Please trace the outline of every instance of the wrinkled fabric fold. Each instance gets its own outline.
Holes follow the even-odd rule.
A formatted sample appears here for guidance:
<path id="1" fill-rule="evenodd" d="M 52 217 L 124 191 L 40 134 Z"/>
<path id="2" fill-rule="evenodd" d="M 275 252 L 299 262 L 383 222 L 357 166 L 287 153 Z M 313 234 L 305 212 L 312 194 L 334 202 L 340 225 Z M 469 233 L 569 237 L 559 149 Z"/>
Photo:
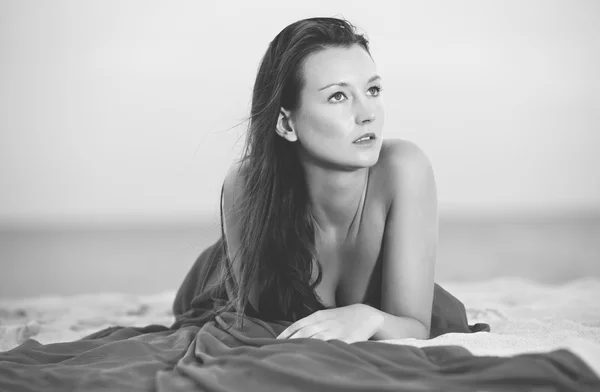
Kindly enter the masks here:
<path id="1" fill-rule="evenodd" d="M 572 391 L 597 391 L 600 386 L 600 381 L 586 363 L 569 351 L 562 349 L 547 353 L 525 354 L 509 357 L 474 356 L 467 349 L 457 346 L 417 347 L 405 345 L 395 345 L 371 341 L 348 344 L 338 340 L 323 341 L 315 339 L 275 339 L 275 335 L 283 331 L 284 325 L 248 317 L 243 329 L 230 328 L 235 316 L 232 312 L 225 312 L 202 324 L 189 323 L 177 330 L 155 325 L 144 327 L 110 327 L 77 341 L 42 345 L 32 339 L 12 350 L 0 354 L 0 391 L 22 392 L 27 391 L 150 391 L 166 392 L 191 391 L 325 391 L 504 391 L 529 390 L 534 386 L 543 390 Z"/>

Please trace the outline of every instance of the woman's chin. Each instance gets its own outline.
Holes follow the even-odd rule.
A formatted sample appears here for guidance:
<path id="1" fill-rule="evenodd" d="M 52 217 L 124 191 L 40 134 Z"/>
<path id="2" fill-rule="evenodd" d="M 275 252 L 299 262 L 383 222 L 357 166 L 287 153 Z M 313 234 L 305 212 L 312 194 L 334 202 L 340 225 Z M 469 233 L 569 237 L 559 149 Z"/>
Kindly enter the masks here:
<path id="1" fill-rule="evenodd" d="M 372 148 L 368 148 L 363 149 L 356 155 L 358 159 L 362 166 L 370 167 L 376 164 L 379 159 L 380 151 L 381 151 L 381 147 L 379 143 L 374 143 Z"/>

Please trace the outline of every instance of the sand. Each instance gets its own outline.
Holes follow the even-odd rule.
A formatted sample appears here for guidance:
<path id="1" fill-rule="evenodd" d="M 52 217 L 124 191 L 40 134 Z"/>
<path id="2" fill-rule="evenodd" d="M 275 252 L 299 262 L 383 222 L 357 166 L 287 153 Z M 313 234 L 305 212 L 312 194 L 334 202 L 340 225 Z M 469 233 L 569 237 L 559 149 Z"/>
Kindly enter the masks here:
<path id="1" fill-rule="evenodd" d="M 594 278 L 577 279 L 560 285 L 540 284 L 524 278 L 503 277 L 479 282 L 439 282 L 443 287 L 464 302 L 470 323 L 485 322 L 491 325 L 492 333 L 459 334 L 452 333 L 428 340 L 405 339 L 382 341 L 393 344 L 408 344 L 420 347 L 435 345 L 461 345 L 476 355 L 510 356 L 525 353 L 546 352 L 560 348 L 567 348 L 578 355 L 600 374 L 600 305 L 597 301 L 600 297 L 600 279 Z M 149 295 L 138 295 L 111 293 L 0 300 L 0 351 L 9 350 L 29 338 L 33 338 L 43 344 L 75 340 L 93 332 L 113 325 L 132 326 L 144 326 L 150 324 L 170 325 L 173 321 L 170 307 L 175 294 L 175 290 Z"/>
<path id="2" fill-rule="evenodd" d="M 409 344 L 421 347 L 435 345 L 457 344 L 467 348 L 475 355 L 486 355 L 507 356 L 524 353 L 544 352 L 573 344 L 600 345 L 600 305 L 597 301 L 600 296 L 600 279 L 577 279 L 561 285 L 540 284 L 521 278 L 498 278 L 484 282 L 470 283 L 442 283 L 443 287 L 463 301 L 467 310 L 467 315 L 470 323 L 485 322 L 491 325 L 492 333 L 459 334 L 455 333 L 446 334 L 430 340 L 422 341 L 411 339 L 384 341 L 390 343 Z"/>

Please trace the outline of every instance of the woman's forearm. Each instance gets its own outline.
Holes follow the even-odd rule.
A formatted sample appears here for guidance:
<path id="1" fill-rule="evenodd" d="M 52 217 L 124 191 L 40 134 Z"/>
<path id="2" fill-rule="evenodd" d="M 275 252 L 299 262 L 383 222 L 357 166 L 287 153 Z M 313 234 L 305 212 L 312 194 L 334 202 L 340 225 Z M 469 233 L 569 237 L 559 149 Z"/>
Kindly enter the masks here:
<path id="1" fill-rule="evenodd" d="M 429 338 L 430 331 L 428 326 L 413 318 L 409 317 L 397 316 L 387 313 L 375 308 L 371 307 L 372 311 L 375 313 L 375 317 L 380 317 L 381 321 L 380 325 L 375 334 L 370 338 L 373 340 L 385 340 L 400 339 L 413 338 L 425 340 Z"/>

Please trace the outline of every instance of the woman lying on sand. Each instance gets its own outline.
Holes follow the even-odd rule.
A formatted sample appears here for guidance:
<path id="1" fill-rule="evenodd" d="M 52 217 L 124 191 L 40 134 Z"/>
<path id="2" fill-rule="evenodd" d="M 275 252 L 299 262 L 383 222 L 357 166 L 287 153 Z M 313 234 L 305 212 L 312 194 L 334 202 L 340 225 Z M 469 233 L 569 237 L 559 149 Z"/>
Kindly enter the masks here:
<path id="1" fill-rule="evenodd" d="M 264 319 L 293 321 L 278 338 L 337 339 L 350 342 L 372 339 L 428 338 L 430 334 L 438 228 L 437 191 L 430 160 L 418 146 L 407 140 L 383 140 L 384 113 L 382 79 L 370 54 L 368 41 L 348 21 L 332 18 L 311 18 L 296 22 L 283 29 L 270 44 L 261 62 L 254 86 L 248 132 L 243 157 L 231 167 L 225 179 L 222 192 L 222 222 L 226 257 L 221 276 L 200 276 L 195 265 L 181 288 L 174 308 L 186 308 L 181 293 L 203 282 L 217 280 L 226 290 L 228 307 L 242 314 L 249 309 Z"/>

